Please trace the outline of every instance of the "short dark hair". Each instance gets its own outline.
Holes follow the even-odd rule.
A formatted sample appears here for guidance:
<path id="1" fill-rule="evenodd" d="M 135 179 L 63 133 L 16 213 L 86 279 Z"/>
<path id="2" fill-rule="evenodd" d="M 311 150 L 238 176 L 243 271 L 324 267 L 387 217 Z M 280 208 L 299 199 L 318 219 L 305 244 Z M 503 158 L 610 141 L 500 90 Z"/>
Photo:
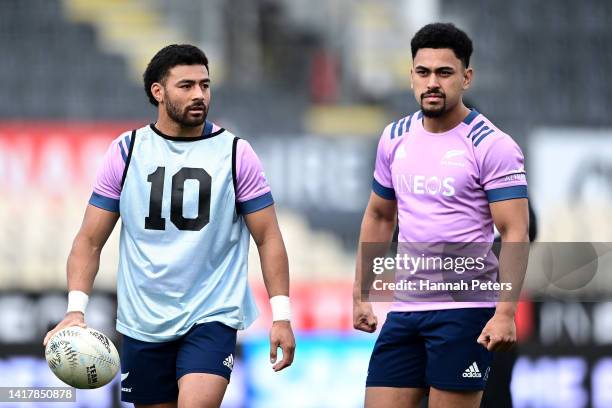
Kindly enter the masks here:
<path id="1" fill-rule="evenodd" d="M 158 102 L 153 96 L 151 92 L 151 87 L 154 82 L 163 83 L 171 69 L 178 65 L 204 65 L 209 72 L 208 60 L 204 52 L 195 46 L 187 44 L 173 44 L 165 47 L 155 54 L 149 63 L 143 75 L 144 85 L 145 91 L 150 101 L 154 106 L 158 106 Z"/>
<path id="2" fill-rule="evenodd" d="M 461 60 L 466 68 L 469 66 L 470 58 L 473 51 L 473 45 L 471 40 L 465 32 L 457 28 L 451 23 L 431 23 L 419 29 L 410 42 L 413 60 L 418 50 L 422 48 L 432 48 L 436 49 L 447 48 L 452 49 L 457 58 Z"/>

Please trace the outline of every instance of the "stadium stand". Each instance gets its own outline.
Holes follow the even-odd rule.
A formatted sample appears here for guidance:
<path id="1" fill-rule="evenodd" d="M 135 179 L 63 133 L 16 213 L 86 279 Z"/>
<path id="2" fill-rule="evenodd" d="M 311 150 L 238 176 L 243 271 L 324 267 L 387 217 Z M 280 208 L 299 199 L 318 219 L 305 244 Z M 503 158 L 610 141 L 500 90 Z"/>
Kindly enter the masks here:
<path id="1" fill-rule="evenodd" d="M 5 56 L 0 64 L 0 84 L 9 97 L 1 99 L 0 106 L 0 117 L 7 119 L 69 119 L 92 120 L 103 118 L 130 119 L 149 115 L 148 107 L 142 103 L 140 86 L 130 81 L 124 59 L 116 55 L 105 53 L 99 50 L 93 26 L 86 24 L 72 24 L 65 19 L 62 2 L 58 0 L 22 2 L 15 0 L 3 1 L 0 17 L 0 51 Z"/>

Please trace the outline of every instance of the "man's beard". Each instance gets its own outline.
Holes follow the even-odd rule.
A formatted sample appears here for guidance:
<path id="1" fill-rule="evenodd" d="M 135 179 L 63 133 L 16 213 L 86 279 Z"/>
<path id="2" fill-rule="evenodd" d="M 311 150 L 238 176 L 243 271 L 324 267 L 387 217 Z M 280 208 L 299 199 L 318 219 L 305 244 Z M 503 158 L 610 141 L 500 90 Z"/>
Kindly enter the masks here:
<path id="1" fill-rule="evenodd" d="M 431 92 L 430 94 L 426 93 L 421 96 L 421 102 L 420 107 L 422 112 L 425 117 L 432 118 L 437 118 L 443 116 L 445 112 L 446 114 L 447 108 L 445 95 L 440 92 Z M 441 107 L 437 107 L 433 109 L 426 109 L 423 104 L 423 99 L 428 96 L 433 94 L 434 95 L 439 95 L 443 98 L 443 103 Z"/>
<path id="2" fill-rule="evenodd" d="M 208 111 L 207 106 L 202 102 L 189 105 L 182 111 L 178 105 L 173 104 L 171 100 L 167 98 L 164 103 L 167 112 L 169 117 L 175 122 L 184 127 L 197 127 L 202 125 L 206 119 Z M 203 113 L 201 117 L 190 118 L 189 114 L 189 110 L 196 107 L 203 109 Z"/>

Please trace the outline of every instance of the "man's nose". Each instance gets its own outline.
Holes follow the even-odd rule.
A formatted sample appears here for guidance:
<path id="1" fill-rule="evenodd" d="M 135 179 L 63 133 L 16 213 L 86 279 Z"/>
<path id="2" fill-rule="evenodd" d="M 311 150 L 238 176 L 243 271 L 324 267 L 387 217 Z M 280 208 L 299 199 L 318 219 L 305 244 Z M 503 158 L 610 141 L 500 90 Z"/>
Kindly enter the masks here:
<path id="1" fill-rule="evenodd" d="M 433 74 L 431 76 L 430 74 L 428 81 L 427 86 L 430 90 L 439 88 L 440 86 L 437 75 Z"/>
<path id="2" fill-rule="evenodd" d="M 194 90 L 192 94 L 192 100 L 203 100 L 204 98 L 204 90 L 201 88 L 197 86 L 193 88 L 195 89 Z"/>
<path id="3" fill-rule="evenodd" d="M 201 101 L 206 99 L 207 88 L 203 85 L 201 83 L 198 87 L 197 83 L 196 85 L 192 87 L 190 95 L 192 100 L 195 101 L 195 100 L 199 100 Z"/>

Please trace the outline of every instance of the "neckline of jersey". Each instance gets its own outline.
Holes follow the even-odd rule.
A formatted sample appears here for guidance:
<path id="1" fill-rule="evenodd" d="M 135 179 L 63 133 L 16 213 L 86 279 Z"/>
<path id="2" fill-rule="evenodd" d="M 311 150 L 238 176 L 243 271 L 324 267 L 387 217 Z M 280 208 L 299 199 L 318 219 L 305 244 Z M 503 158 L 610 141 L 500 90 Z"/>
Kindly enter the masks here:
<path id="1" fill-rule="evenodd" d="M 226 130 L 221 128 L 215 132 L 211 133 L 202 134 L 201 136 L 193 137 L 183 137 L 171 136 L 167 135 L 162 132 L 156 127 L 154 123 L 150 123 L 150 128 L 158 135 L 167 140 L 174 141 L 187 142 L 191 142 L 211 138 L 220 134 Z M 208 126 L 205 125 L 203 128 L 203 132 L 205 132 Z M 207 121 L 206 124 L 208 124 L 212 122 Z M 213 127 L 211 123 L 211 128 Z"/>
<path id="2" fill-rule="evenodd" d="M 473 121 L 480 113 L 472 109 L 471 109 L 469 114 L 460 122 L 454 127 L 444 132 L 436 133 L 427 131 L 424 127 L 423 122 L 424 118 L 418 119 L 417 117 L 417 124 L 419 127 L 420 132 L 428 136 L 433 137 L 440 137 L 449 135 L 449 134 L 457 132 L 458 129 L 462 127 L 469 127 Z M 471 112 L 476 112 L 477 115 L 469 122 L 471 123 L 466 123 L 465 119 L 469 117 L 473 113 Z"/>

